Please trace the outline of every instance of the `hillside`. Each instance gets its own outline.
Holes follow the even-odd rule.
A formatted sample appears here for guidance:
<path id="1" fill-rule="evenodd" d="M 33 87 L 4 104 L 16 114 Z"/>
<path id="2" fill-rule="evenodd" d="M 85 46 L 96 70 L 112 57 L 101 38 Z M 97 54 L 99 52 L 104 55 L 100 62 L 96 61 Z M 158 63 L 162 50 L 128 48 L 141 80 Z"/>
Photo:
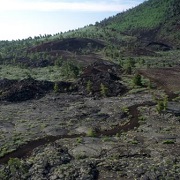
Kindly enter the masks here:
<path id="1" fill-rule="evenodd" d="M 121 56 L 122 55 L 132 56 L 137 54 L 146 55 L 154 54 L 151 52 L 146 51 L 149 50 L 164 50 L 179 49 L 180 45 L 180 11 L 179 4 L 178 0 L 150 0 L 146 1 L 138 6 L 127 11 L 120 13 L 115 16 L 108 18 L 95 25 L 90 25 L 80 29 L 76 30 L 71 30 L 65 33 L 58 33 L 55 35 L 46 35 L 32 38 L 30 37 L 26 39 L 14 41 L 0 41 L 0 60 L 3 56 L 7 59 L 11 59 L 20 56 L 24 55 L 30 48 L 35 49 L 41 46 L 45 48 L 46 44 L 50 44 L 56 41 L 71 38 L 80 38 L 80 41 L 82 41 L 81 45 L 83 45 L 83 38 L 93 39 L 92 41 L 100 40 L 106 42 L 106 49 L 117 49 L 114 51 L 120 51 Z M 63 50 L 70 49 L 74 48 L 74 45 L 70 43 L 68 48 L 66 42 L 66 46 Z M 79 48 L 83 51 L 84 46 Z M 89 42 L 91 45 L 91 39 Z M 44 48 L 43 52 L 46 50 Z M 95 46 L 92 48 L 96 48 Z"/>
<path id="2" fill-rule="evenodd" d="M 178 0 L 149 0 L 132 9 L 109 18 L 93 25 L 89 25 L 83 28 L 53 35 L 41 35 L 37 37 L 13 41 L 0 41 L 0 180 L 112 180 L 124 180 L 129 179 L 148 180 L 171 179 L 180 180 L 180 83 L 179 79 L 180 75 L 180 29 L 180 9 Z"/>
<path id="3" fill-rule="evenodd" d="M 167 43 L 172 46 L 179 47 L 180 37 L 180 2 L 177 0 L 149 0 L 151 1 L 146 1 L 140 5 L 134 8 L 110 18 L 103 21 L 98 25 L 102 26 L 104 28 L 109 28 L 119 32 L 124 33 L 130 35 L 134 35 L 138 37 L 140 39 L 144 41 L 158 41 L 163 43 Z"/>
<path id="4" fill-rule="evenodd" d="M 145 46 L 150 43 L 155 42 L 167 45 L 171 48 L 179 48 L 180 36 L 180 4 L 178 0 L 150 0 L 143 3 L 136 7 L 108 18 L 95 25 L 90 25 L 80 29 L 76 30 L 71 30 L 63 34 L 58 32 L 56 35 L 46 35 L 32 38 L 30 37 L 26 39 L 15 41 L 10 42 L 4 41 L 0 42 L 0 51 L 2 55 L 7 50 L 11 52 L 12 48 L 14 50 L 23 46 L 23 48 L 59 39 L 66 38 L 86 38 L 99 39 L 107 41 L 115 45 L 127 46 L 127 44 L 133 44 L 133 46 Z"/>

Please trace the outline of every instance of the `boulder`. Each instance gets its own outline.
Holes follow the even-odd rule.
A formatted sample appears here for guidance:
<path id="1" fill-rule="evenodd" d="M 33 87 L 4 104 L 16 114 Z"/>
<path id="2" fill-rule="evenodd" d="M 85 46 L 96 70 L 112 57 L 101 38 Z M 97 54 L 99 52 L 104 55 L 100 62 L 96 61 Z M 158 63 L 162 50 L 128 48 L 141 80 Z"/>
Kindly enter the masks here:
<path id="1" fill-rule="evenodd" d="M 171 113 L 177 116 L 180 116 L 180 102 L 168 102 L 167 108 L 167 112 Z"/>

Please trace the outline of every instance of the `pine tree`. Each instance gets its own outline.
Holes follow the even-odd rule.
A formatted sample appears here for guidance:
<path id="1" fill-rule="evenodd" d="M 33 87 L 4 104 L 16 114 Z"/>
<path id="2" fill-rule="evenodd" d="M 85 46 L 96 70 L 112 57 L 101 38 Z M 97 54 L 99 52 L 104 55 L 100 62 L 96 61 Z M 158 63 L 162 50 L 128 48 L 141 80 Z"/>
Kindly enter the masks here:
<path id="1" fill-rule="evenodd" d="M 106 97 L 108 92 L 108 88 L 102 83 L 101 82 L 100 89 L 101 95 L 104 97 Z"/>
<path id="2" fill-rule="evenodd" d="M 135 75 L 133 79 L 133 81 L 134 85 L 138 86 L 142 86 L 142 79 L 140 74 L 138 73 L 136 74 Z"/>
<path id="3" fill-rule="evenodd" d="M 92 83 L 89 79 L 87 83 L 86 89 L 88 93 L 92 93 Z"/>
<path id="4" fill-rule="evenodd" d="M 54 92 L 57 93 L 58 93 L 59 89 L 59 87 L 57 83 L 55 83 L 54 86 Z"/>

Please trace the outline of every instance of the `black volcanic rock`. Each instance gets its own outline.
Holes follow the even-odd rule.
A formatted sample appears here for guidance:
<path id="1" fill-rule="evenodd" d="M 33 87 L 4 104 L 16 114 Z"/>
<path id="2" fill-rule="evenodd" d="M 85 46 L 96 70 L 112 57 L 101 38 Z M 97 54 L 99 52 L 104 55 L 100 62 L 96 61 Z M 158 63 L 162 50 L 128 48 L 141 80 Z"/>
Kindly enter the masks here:
<path id="1" fill-rule="evenodd" d="M 104 86 L 106 88 L 107 92 L 106 96 L 116 96 L 120 94 L 122 94 L 126 91 L 126 87 L 119 81 L 121 80 L 120 76 L 122 73 L 122 71 L 119 66 L 113 63 L 105 61 L 100 61 L 102 62 L 96 62 L 89 66 L 84 69 L 83 73 L 80 78 L 78 82 L 79 87 L 81 92 L 84 94 L 90 94 L 96 96 L 102 96 L 102 86 Z M 90 86 L 92 87 L 87 87 Z M 89 86 L 88 84 L 89 82 Z"/>
<path id="2" fill-rule="evenodd" d="M 49 42 L 33 47 L 28 50 L 28 52 L 42 52 L 51 51 L 64 50 L 73 52 L 77 52 L 81 49 L 83 49 L 89 46 L 93 49 L 95 48 L 99 48 L 101 49 L 105 47 L 105 46 L 104 42 L 99 40 L 87 38 L 66 38 L 61 40 Z"/>
<path id="3" fill-rule="evenodd" d="M 157 50 L 163 51 L 167 51 L 172 50 L 172 47 L 166 44 L 158 42 L 152 42 L 148 44 L 147 47 L 152 50 L 159 51 Z"/>
<path id="4" fill-rule="evenodd" d="M 180 102 L 168 102 L 167 108 L 167 112 L 169 112 L 177 116 L 180 116 Z"/>
<path id="5" fill-rule="evenodd" d="M 44 92 L 46 92 L 53 89 L 53 82 L 43 81 L 38 81 L 31 78 L 28 79 L 20 80 L 19 81 L 15 80 L 6 80 L 8 79 L 2 80 L 0 81 L 0 85 L 1 83 L 2 85 L 0 88 L 1 92 L 0 99 L 8 101 L 13 102 L 23 101 L 40 97 L 46 93 Z"/>
<path id="6" fill-rule="evenodd" d="M 32 99 L 36 99 L 41 97 L 45 95 L 47 93 L 54 90 L 54 86 L 55 84 L 54 82 L 46 81 L 41 81 L 35 80 L 31 78 L 27 78 L 29 79 L 17 80 L 10 80 L 6 79 L 0 80 L 0 100 L 3 100 L 11 102 L 19 102 L 28 100 Z M 70 82 L 65 82 L 61 81 L 56 83 L 58 86 L 58 92 L 62 93 L 65 92 L 69 92 L 74 91 L 76 87 Z"/>

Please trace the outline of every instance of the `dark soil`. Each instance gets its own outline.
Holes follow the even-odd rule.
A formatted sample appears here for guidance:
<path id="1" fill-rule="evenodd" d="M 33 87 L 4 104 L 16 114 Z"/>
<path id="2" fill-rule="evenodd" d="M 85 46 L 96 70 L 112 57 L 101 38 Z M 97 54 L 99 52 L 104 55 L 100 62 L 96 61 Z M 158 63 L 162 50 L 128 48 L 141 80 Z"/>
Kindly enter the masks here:
<path id="1" fill-rule="evenodd" d="M 130 56 L 138 56 L 136 57 L 143 56 L 155 56 L 155 57 L 159 55 L 153 50 L 149 49 L 145 47 L 146 48 L 143 47 L 141 48 L 134 48 L 130 50 L 127 50 L 125 53 L 125 54 L 127 57 Z"/>
<path id="2" fill-rule="evenodd" d="M 96 54 L 99 50 L 102 50 L 105 46 L 105 42 L 101 40 L 92 39 L 86 38 L 65 38 L 67 39 L 58 40 L 39 44 L 28 49 L 27 50 L 26 55 L 14 57 L 9 57 L 4 59 L 5 64 L 15 65 L 19 65 L 21 67 L 32 67 L 30 68 L 45 67 L 50 66 L 57 65 L 57 60 L 62 62 L 66 61 L 70 61 L 69 60 L 73 62 L 77 65 L 83 66 L 83 67 L 96 61 L 99 61 L 103 59 L 100 55 Z M 35 55 L 33 54 L 36 53 Z M 14 60 L 11 59 L 16 59 Z"/>
<path id="3" fill-rule="evenodd" d="M 31 141 L 24 145 L 18 148 L 17 150 L 7 154 L 8 155 L 6 155 L 2 157 L 0 157 L 0 164 L 3 164 L 8 162 L 10 158 L 26 158 L 31 155 L 32 151 L 36 148 L 43 145 L 48 144 L 52 142 L 54 142 L 59 139 L 68 138 L 75 138 L 85 136 L 84 134 L 76 134 L 72 135 L 68 135 L 54 136 L 47 136 L 47 137 L 32 141 Z"/>
<path id="4" fill-rule="evenodd" d="M 179 67 L 175 67 L 173 68 L 151 68 L 144 70 L 139 70 L 140 73 L 144 76 L 150 79 L 156 83 L 161 87 L 167 91 L 169 95 L 171 91 L 172 92 L 179 91 L 180 89 L 180 83 L 179 79 L 180 75 L 180 69 Z"/>
<path id="5" fill-rule="evenodd" d="M 158 42 L 151 42 L 146 46 L 150 49 L 156 51 L 168 51 L 172 50 L 172 47 L 166 44 Z"/>
<path id="6" fill-rule="evenodd" d="M 44 43 L 40 45 L 34 47 L 28 50 L 28 52 L 46 52 L 51 51 L 64 50 L 74 52 L 81 52 L 82 49 L 86 49 L 84 48 L 87 47 L 94 49 L 95 48 L 101 49 L 105 47 L 105 45 L 103 41 L 98 40 L 94 39 L 82 38 L 68 38 L 64 39 L 56 41 Z"/>

